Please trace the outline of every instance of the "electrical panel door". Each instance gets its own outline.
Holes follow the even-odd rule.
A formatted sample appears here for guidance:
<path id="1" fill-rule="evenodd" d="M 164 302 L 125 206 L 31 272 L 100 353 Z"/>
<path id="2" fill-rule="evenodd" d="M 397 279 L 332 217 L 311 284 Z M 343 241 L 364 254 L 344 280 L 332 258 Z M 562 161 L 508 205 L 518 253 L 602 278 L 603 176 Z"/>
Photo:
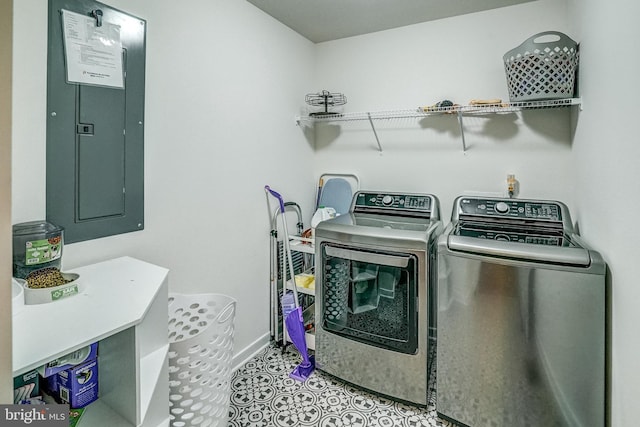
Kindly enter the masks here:
<path id="1" fill-rule="evenodd" d="M 144 229 L 144 121 L 145 43 L 146 21 L 98 2 L 85 0 L 49 0 L 47 118 L 47 157 L 46 184 L 47 220 L 65 228 L 65 242 L 70 243 Z"/>

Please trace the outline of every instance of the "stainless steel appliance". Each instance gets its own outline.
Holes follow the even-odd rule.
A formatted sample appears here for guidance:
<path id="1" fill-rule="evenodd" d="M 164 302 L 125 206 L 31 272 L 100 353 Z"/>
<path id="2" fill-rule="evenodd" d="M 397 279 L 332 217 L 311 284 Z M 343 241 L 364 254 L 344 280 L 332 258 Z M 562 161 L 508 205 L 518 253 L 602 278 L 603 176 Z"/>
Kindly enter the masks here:
<path id="1" fill-rule="evenodd" d="M 316 227 L 316 362 L 317 368 L 356 385 L 393 398 L 423 405 L 427 404 L 428 362 L 428 332 L 430 309 L 430 279 L 436 259 L 435 248 L 437 237 L 443 228 L 440 220 L 438 199 L 432 195 L 371 192 L 360 191 L 355 193 L 349 213 L 321 223 Z"/>
<path id="2" fill-rule="evenodd" d="M 438 240 L 437 412 L 440 416 L 468 426 L 604 426 L 605 420 L 605 265 L 600 255 L 582 243 L 572 225 L 569 211 L 563 203 L 555 201 L 480 198 L 461 196 L 455 200 L 451 221 Z"/>

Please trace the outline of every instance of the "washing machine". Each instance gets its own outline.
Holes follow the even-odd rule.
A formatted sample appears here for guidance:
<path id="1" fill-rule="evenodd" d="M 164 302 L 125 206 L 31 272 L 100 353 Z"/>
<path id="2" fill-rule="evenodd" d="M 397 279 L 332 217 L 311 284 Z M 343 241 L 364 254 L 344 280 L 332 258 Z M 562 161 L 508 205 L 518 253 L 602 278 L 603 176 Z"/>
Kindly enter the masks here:
<path id="1" fill-rule="evenodd" d="M 570 213 L 566 205 L 557 201 L 485 198 L 461 196 L 455 200 L 451 220 L 440 237 L 438 245 L 437 322 L 437 411 L 440 416 L 465 426 L 605 426 L 605 264 L 599 253 L 589 248 L 579 237 L 572 224 Z"/>
<path id="2" fill-rule="evenodd" d="M 429 194 L 359 191 L 354 196 L 349 213 L 321 222 L 315 230 L 316 316 L 315 356 L 317 368 L 352 384 L 392 398 L 420 405 L 427 405 L 429 333 L 435 326 L 435 301 L 431 297 L 435 275 L 436 250 L 437 238 L 443 228 L 440 218 L 438 198 Z"/>

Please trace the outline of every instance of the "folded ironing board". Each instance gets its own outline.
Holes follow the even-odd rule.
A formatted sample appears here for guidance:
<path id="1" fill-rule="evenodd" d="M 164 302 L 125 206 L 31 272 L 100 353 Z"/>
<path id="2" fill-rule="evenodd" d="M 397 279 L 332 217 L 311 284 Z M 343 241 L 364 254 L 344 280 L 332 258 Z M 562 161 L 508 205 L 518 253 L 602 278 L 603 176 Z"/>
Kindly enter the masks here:
<path id="1" fill-rule="evenodd" d="M 319 194 L 317 206 L 330 207 L 334 208 L 338 214 L 345 214 L 349 212 L 350 207 L 354 193 L 359 189 L 359 181 L 356 175 L 349 174 L 323 174 L 320 178 L 321 185 L 319 188 Z"/>

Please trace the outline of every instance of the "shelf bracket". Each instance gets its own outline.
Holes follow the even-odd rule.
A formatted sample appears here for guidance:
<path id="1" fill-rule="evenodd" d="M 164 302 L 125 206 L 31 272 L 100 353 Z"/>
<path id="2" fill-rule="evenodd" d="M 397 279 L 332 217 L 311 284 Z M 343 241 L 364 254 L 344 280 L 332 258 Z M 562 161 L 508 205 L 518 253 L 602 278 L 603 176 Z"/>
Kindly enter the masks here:
<path id="1" fill-rule="evenodd" d="M 462 112 L 458 109 L 457 113 L 459 124 L 461 135 L 461 139 L 463 148 L 463 152 L 466 152 L 466 144 L 464 131 L 463 120 Z"/>
<path id="2" fill-rule="evenodd" d="M 367 112 L 367 116 L 373 131 L 378 147 L 380 153 L 382 153 L 383 150 L 382 149 L 379 138 L 376 131 L 373 121 L 369 112 Z"/>

